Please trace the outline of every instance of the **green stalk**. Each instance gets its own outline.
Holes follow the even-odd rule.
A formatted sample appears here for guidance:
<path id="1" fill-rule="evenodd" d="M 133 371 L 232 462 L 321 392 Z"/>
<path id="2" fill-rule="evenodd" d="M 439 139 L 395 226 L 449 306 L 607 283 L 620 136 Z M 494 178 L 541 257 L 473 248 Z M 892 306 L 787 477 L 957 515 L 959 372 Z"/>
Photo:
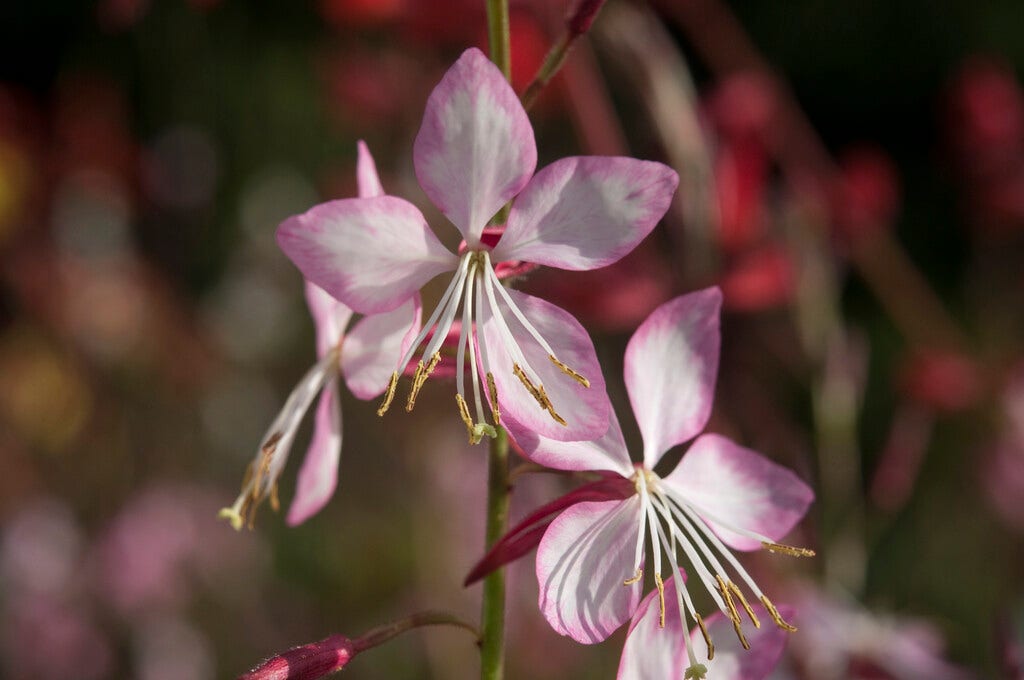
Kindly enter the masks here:
<path id="1" fill-rule="evenodd" d="M 504 567 L 496 570 L 484 579 L 481 618 L 481 680 L 502 680 L 504 672 L 504 626 L 505 604 L 505 580 Z M 509 450 L 507 434 L 503 427 L 497 426 L 497 436 L 491 440 L 489 449 L 488 486 L 486 536 L 486 550 L 490 548 L 506 532 L 510 494 L 508 458 Z"/>
<path id="2" fill-rule="evenodd" d="M 507 79 L 511 79 L 510 50 L 510 36 L 508 0 L 486 0 L 489 46 L 491 59 Z"/>

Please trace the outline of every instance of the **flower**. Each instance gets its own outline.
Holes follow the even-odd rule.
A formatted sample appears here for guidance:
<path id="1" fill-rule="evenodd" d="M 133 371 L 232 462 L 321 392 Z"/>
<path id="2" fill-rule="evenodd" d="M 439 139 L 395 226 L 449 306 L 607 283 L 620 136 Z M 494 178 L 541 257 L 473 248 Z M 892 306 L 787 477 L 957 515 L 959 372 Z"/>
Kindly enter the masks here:
<path id="1" fill-rule="evenodd" d="M 502 287 L 494 268 L 506 261 L 522 261 L 576 271 L 609 266 L 634 248 L 666 213 L 679 178 L 663 164 L 619 157 L 572 157 L 561 159 L 534 174 L 537 155 L 533 132 L 525 111 L 499 70 L 478 49 L 470 48 L 452 66 L 430 96 L 414 148 L 415 172 L 426 194 L 461 232 L 466 246 L 456 255 L 443 246 L 414 205 L 392 195 L 331 201 L 284 221 L 277 232 L 280 246 L 308 279 L 359 313 L 384 313 L 396 308 L 437 275 L 455 270 L 454 276 L 420 334 L 398 360 L 379 412 L 388 411 L 401 373 L 435 325 L 434 339 L 425 344 L 406 404 L 412 411 L 420 390 L 440 360 L 440 344 L 462 309 L 457 356 L 456 403 L 473 443 L 494 432 L 483 411 L 487 401 L 493 426 L 508 422 L 555 440 L 572 441 L 598 437 L 607 429 L 609 407 L 599 366 L 588 334 L 571 315 L 548 302 Z M 484 240 L 484 227 L 514 197 L 504 230 L 495 245 Z M 470 411 L 463 369 L 467 352 L 472 377 L 474 415 Z"/>
<path id="2" fill-rule="evenodd" d="M 587 500 L 569 505 L 547 528 L 539 542 L 537 561 L 540 609 L 556 631 L 584 643 L 600 642 L 637 612 L 643 589 L 645 542 L 650 538 L 660 629 L 669 627 L 667 600 L 678 612 L 678 633 L 689 616 L 696 623 L 706 641 L 708 660 L 715 656 L 708 625 L 697 612 L 686 586 L 670 591 L 666 582 L 683 583 L 677 553 L 681 547 L 703 587 L 733 627 L 741 645 L 750 647 L 741 626 L 740 607 L 759 630 L 760 618 L 730 574 L 734 572 L 780 629 L 794 631 L 729 549 L 747 551 L 762 548 L 796 556 L 812 556 L 813 552 L 776 543 L 802 518 L 814 495 L 808 486 L 790 471 L 717 434 L 700 434 L 672 473 L 662 477 L 653 470 L 666 451 L 698 435 L 710 416 L 720 345 L 719 318 L 722 296 L 716 287 L 675 298 L 656 309 L 632 337 L 625 353 L 625 382 L 644 442 L 643 464 L 631 463 L 617 419 L 612 414 L 606 436 L 594 442 L 557 442 L 524 430 L 509 429 L 524 453 L 538 463 L 565 470 L 600 470 L 606 478 L 591 486 Z M 683 678 L 704 677 L 695 646 L 688 635 L 673 635 L 670 627 L 661 644 L 639 654 L 659 656 L 640 663 L 623 658 L 623 670 L 667 664 L 664 654 L 674 654 L 681 636 L 689 665 Z M 629 635 L 647 635 L 647 627 L 634 622 Z M 620 670 L 620 677 L 666 677 L 640 674 Z M 626 657 L 638 646 L 627 638 Z M 604 499 L 594 499 L 595 491 L 603 491 Z M 509 533 L 522 536 L 521 526 Z"/>
<path id="3" fill-rule="evenodd" d="M 317 362 L 299 381 L 265 435 L 243 481 L 241 492 L 233 505 L 219 513 L 238 530 L 246 521 L 252 526 L 256 507 L 268 497 L 274 510 L 278 509 L 277 480 L 286 462 L 300 422 L 316 396 L 320 394 L 311 442 L 298 476 L 297 489 L 287 519 L 290 526 L 298 525 L 320 510 L 331 497 L 337 485 L 337 469 L 341 446 L 341 417 L 337 378 L 340 372 L 351 392 L 361 399 L 372 399 L 384 392 L 391 369 L 393 356 L 405 351 L 413 336 L 420 330 L 420 305 L 418 295 L 410 297 L 387 313 L 366 315 L 345 333 L 354 312 L 308 280 L 305 285 L 306 299 L 316 327 Z M 373 159 L 364 143 L 359 142 L 357 173 L 360 197 L 384 196 Z"/>

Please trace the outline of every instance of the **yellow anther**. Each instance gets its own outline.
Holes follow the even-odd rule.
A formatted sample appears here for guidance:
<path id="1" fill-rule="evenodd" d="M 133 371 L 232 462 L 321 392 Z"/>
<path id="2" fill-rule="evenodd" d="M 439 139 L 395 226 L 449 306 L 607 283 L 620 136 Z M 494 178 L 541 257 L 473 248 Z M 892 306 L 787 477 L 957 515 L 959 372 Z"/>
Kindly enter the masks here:
<path id="1" fill-rule="evenodd" d="M 567 422 L 556 412 L 552 403 L 546 393 L 542 385 L 537 388 L 543 401 L 543 405 L 554 421 L 563 426 L 567 426 Z"/>
<path id="2" fill-rule="evenodd" d="M 759 599 L 763 604 L 776 625 L 780 628 L 789 632 L 796 632 L 797 628 L 784 620 L 776 608 L 766 596 L 762 595 Z"/>
<path id="3" fill-rule="evenodd" d="M 387 387 L 384 398 L 377 410 L 377 416 L 383 416 L 387 411 L 391 404 L 395 394 L 399 378 L 398 372 L 393 372 Z"/>
<path id="4" fill-rule="evenodd" d="M 749 650 L 749 644 L 742 630 L 741 624 L 741 620 L 730 590 L 726 583 L 720 575 L 716 575 L 719 591 L 723 596 L 728 612 L 728 614 L 738 638 L 745 649 Z"/>
<path id="5" fill-rule="evenodd" d="M 713 661 L 715 649 L 712 641 L 707 629 L 704 621 L 700 615 L 695 613 L 696 620 L 703 636 L 707 647 L 707 659 Z"/>
<path id="6" fill-rule="evenodd" d="M 466 426 L 468 435 L 470 439 L 470 443 L 473 443 L 474 433 L 474 424 L 469 411 L 467 403 L 461 394 L 456 394 L 456 398 L 461 418 Z"/>
<path id="7" fill-rule="evenodd" d="M 666 612 L 664 586 L 663 580 L 660 573 L 655 573 L 655 580 L 659 596 L 659 628 L 665 628 Z"/>
<path id="8" fill-rule="evenodd" d="M 488 372 L 486 375 L 486 379 L 489 392 L 492 415 L 495 425 L 501 425 L 501 417 L 496 384 L 492 373 Z"/>
<path id="9" fill-rule="evenodd" d="M 569 376 L 583 386 L 589 389 L 590 385 L 589 380 L 559 360 L 553 355 L 549 355 L 549 360 L 555 365 L 564 373 Z"/>
<path id="10" fill-rule="evenodd" d="M 623 585 L 627 586 L 635 584 L 641 580 L 643 576 L 643 572 L 641 568 L 637 568 L 635 575 L 632 577 L 623 581 Z"/>
<path id="11" fill-rule="evenodd" d="M 276 481 L 270 486 L 270 491 L 269 498 L 271 507 L 274 512 L 279 512 L 280 508 L 280 503 L 278 493 L 278 485 Z"/>
<path id="12" fill-rule="evenodd" d="M 520 381 L 535 400 L 539 403 L 541 407 L 546 409 L 547 405 L 544 398 L 541 393 L 528 377 L 523 370 L 518 364 L 513 364 L 513 373 Z"/>
<path id="13" fill-rule="evenodd" d="M 436 367 L 441 358 L 440 352 L 434 354 L 426 365 L 421 359 L 418 363 L 416 371 L 413 378 L 413 384 L 406 405 L 406 411 L 411 412 L 414 408 L 417 397 L 424 384 Z"/>
<path id="14" fill-rule="evenodd" d="M 734 582 L 729 581 L 727 585 L 732 593 L 740 602 L 754 626 L 759 629 L 761 625 L 750 605 L 740 589 Z"/>
<path id="15" fill-rule="evenodd" d="M 762 546 L 771 552 L 784 554 L 795 557 L 814 557 L 816 552 L 810 549 L 763 541 Z"/>

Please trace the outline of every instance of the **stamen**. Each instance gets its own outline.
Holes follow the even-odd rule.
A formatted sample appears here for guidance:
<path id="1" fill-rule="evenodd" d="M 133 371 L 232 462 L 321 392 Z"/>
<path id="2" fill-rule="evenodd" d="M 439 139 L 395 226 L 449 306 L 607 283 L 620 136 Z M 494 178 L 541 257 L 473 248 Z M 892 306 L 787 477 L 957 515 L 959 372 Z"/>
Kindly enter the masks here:
<path id="1" fill-rule="evenodd" d="M 543 401 L 543 405 L 554 421 L 563 426 L 567 426 L 567 422 L 556 412 L 552 403 L 547 395 L 543 385 L 541 385 L 537 388 Z"/>
<path id="2" fill-rule="evenodd" d="M 696 620 L 703 636 L 707 647 L 708 652 L 707 657 L 709 661 L 713 660 L 715 649 L 703 619 L 699 614 L 695 614 Z"/>
<path id="3" fill-rule="evenodd" d="M 572 378 L 584 387 L 589 388 L 590 384 L 589 380 L 556 358 L 554 354 L 549 354 L 549 360 L 559 368 L 564 373 Z"/>
<path id="4" fill-rule="evenodd" d="M 388 410 L 394 398 L 399 378 L 399 372 L 393 372 L 387 387 L 384 398 L 377 410 L 377 415 L 382 417 Z"/>
<path id="5" fill-rule="evenodd" d="M 623 585 L 626 586 L 632 585 L 638 582 L 642 579 L 643 575 L 643 571 L 641 568 L 637 568 L 634 576 L 630 578 L 623 581 Z"/>
<path id="6" fill-rule="evenodd" d="M 470 441 L 470 443 L 473 443 L 474 431 L 474 424 L 471 418 L 467 404 L 462 395 L 458 393 L 455 395 L 461 418 L 466 426 Z"/>
<path id="7" fill-rule="evenodd" d="M 406 411 L 409 412 L 413 411 L 416 399 L 421 389 L 442 358 L 439 352 L 435 352 L 426 366 L 422 360 L 418 364 L 417 369 L 413 379 L 413 384 L 406 405 Z"/>
<path id="8" fill-rule="evenodd" d="M 750 646 L 746 639 L 741 627 L 741 622 L 738 611 L 732 597 L 731 592 L 723 579 L 720 575 L 716 575 L 719 591 L 723 594 L 728 611 L 729 617 L 733 624 L 734 629 L 744 649 L 749 650 Z"/>
<path id="9" fill-rule="evenodd" d="M 797 628 L 793 626 L 784 620 L 774 605 L 766 596 L 762 595 L 759 600 L 762 602 L 775 623 L 778 627 L 791 633 L 797 631 Z"/>
<path id="10" fill-rule="evenodd" d="M 732 593 L 740 602 L 754 626 L 759 629 L 761 625 L 753 610 L 740 589 L 734 582 L 729 581 L 727 585 Z"/>
<path id="11" fill-rule="evenodd" d="M 659 597 L 659 627 L 664 629 L 665 625 L 666 611 L 664 592 L 664 584 L 660 573 L 655 573 L 655 582 L 658 589 Z"/>
<path id="12" fill-rule="evenodd" d="M 496 384 L 492 373 L 487 371 L 486 377 L 490 399 L 492 416 L 495 425 L 501 425 L 500 412 L 500 408 L 499 404 Z M 481 350 L 483 350 L 483 346 L 481 342 Z"/>
<path id="13" fill-rule="evenodd" d="M 536 386 L 532 383 L 518 363 L 513 363 L 513 373 L 522 383 L 542 408 L 547 409 L 547 404 L 546 399 L 541 393 Z"/>
<path id="14" fill-rule="evenodd" d="M 779 553 L 795 557 L 812 557 L 816 556 L 816 552 L 811 549 L 780 544 L 766 541 L 762 541 L 762 546 L 772 553 Z"/>

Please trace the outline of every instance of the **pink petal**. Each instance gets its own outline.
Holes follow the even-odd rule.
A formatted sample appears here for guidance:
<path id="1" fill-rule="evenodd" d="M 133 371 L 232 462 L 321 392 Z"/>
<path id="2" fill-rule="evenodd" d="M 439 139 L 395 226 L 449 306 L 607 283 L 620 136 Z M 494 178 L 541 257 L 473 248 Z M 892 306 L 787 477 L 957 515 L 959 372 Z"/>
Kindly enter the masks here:
<path id="1" fill-rule="evenodd" d="M 476 48 L 469 48 L 447 72 L 428 100 L 422 124 L 414 145 L 414 165 L 419 182 L 428 196 L 459 229 L 471 248 L 479 245 L 482 231 L 489 219 L 526 185 L 536 166 L 536 149 L 533 131 L 526 113 L 511 87 L 491 61 Z"/>
<path id="2" fill-rule="evenodd" d="M 514 421 L 507 421 L 507 428 L 524 456 L 539 464 L 556 469 L 581 471 L 600 470 L 610 470 L 628 478 L 633 474 L 634 468 L 626 447 L 618 420 L 613 410 L 609 407 L 609 423 L 607 431 L 600 439 L 589 441 L 559 441 L 542 436 L 528 429 L 524 430 Z"/>
<path id="3" fill-rule="evenodd" d="M 360 399 L 372 399 L 383 393 L 397 365 L 420 330 L 421 320 L 420 294 L 416 294 L 392 312 L 364 316 L 346 336 L 341 350 L 341 367 L 349 390 Z"/>
<path id="4" fill-rule="evenodd" d="M 717 434 L 705 434 L 695 441 L 674 471 L 662 481 L 707 514 L 704 518 L 722 541 L 739 550 L 754 550 L 762 547 L 758 540 L 742 536 L 717 524 L 710 515 L 735 527 L 758 533 L 776 541 L 784 537 L 805 514 L 814 496 L 812 490 L 790 470 Z"/>
<path id="5" fill-rule="evenodd" d="M 309 310 L 315 324 L 316 334 L 317 357 L 322 358 L 334 347 L 338 344 L 352 315 L 352 311 L 313 283 L 305 281 L 305 294 Z"/>
<path id="6" fill-rule="evenodd" d="M 303 214 L 289 218 L 279 226 L 277 236 L 280 247 L 308 279 L 356 311 L 367 314 L 391 311 L 400 305 L 435 275 L 455 268 L 458 259 L 441 244 L 430 230 L 418 209 L 406 201 L 390 195 L 372 198 L 344 199 L 319 204 Z"/>
<path id="7" fill-rule="evenodd" d="M 564 373 L 550 361 L 547 351 L 540 346 L 516 318 L 499 293 L 495 292 L 496 300 L 513 336 L 531 367 L 535 370 L 555 410 L 567 422 L 564 426 L 556 422 L 548 412 L 542 408 L 513 372 L 513 359 L 504 348 L 506 344 L 488 305 L 484 305 L 483 326 L 486 346 L 497 389 L 503 422 L 517 433 L 532 431 L 542 436 L 561 441 L 587 440 L 602 437 L 608 430 L 610 406 L 602 373 L 589 335 L 572 316 L 557 306 L 515 290 L 508 290 L 509 294 L 522 313 L 553 349 L 558 359 L 589 379 L 590 388 L 584 387 Z"/>
<path id="8" fill-rule="evenodd" d="M 657 308 L 638 329 L 627 346 L 624 363 L 625 382 L 644 442 L 644 464 L 651 469 L 668 449 L 692 438 L 702 430 L 710 415 L 718 366 L 720 341 L 719 318 L 722 297 L 718 288 L 709 288 L 673 299 Z"/>
<path id="9" fill-rule="evenodd" d="M 582 486 L 538 508 L 506 533 L 471 570 L 464 581 L 465 587 L 485 577 L 495 570 L 519 558 L 538 545 L 548 527 L 559 513 L 566 508 L 581 502 L 590 501 L 623 500 L 635 492 L 632 482 L 619 476 L 610 477 Z"/>
<path id="10" fill-rule="evenodd" d="M 337 389 L 337 379 L 332 379 L 323 390 L 317 408 L 313 436 L 305 458 L 298 474 L 296 493 L 288 512 L 287 523 L 291 526 L 296 526 L 318 512 L 332 496 L 336 487 L 342 437 L 340 404 Z"/>
<path id="11" fill-rule="evenodd" d="M 379 178 L 374 160 L 367 146 L 364 141 L 359 140 L 357 144 L 358 157 L 357 164 L 357 174 L 358 194 L 360 198 L 366 198 L 380 196 L 385 194 Z"/>
<path id="12" fill-rule="evenodd" d="M 587 156 L 563 158 L 540 170 L 519 195 L 513 205 L 505 232 L 494 251 L 495 261 L 520 260 L 572 270 L 587 270 L 610 265 L 634 249 L 651 231 L 667 210 L 678 183 L 678 175 L 664 164 L 627 158 Z"/>
<path id="13" fill-rule="evenodd" d="M 771 620 L 763 607 L 755 604 L 754 609 L 762 623 L 761 629 L 755 629 L 751 624 L 743 627 L 751 649 L 744 651 L 733 630 L 731 622 L 719 612 L 704 620 L 716 649 L 714 659 L 708 661 L 706 644 L 698 627 L 686 632 L 679 616 L 677 603 L 675 578 L 665 579 L 666 620 L 664 629 L 659 626 L 660 610 L 657 591 L 652 591 L 642 602 L 633 618 L 623 651 L 616 680 L 684 680 L 685 671 L 691 664 L 685 650 L 684 635 L 689 636 L 697 662 L 706 666 L 708 678 L 714 680 L 762 680 L 773 670 L 780 660 L 787 638 L 786 632 L 771 624 Z M 788 609 L 779 608 L 785 618 L 791 613 Z"/>
<path id="14" fill-rule="evenodd" d="M 604 640 L 630 617 L 640 600 L 643 584 L 639 582 L 626 586 L 622 583 L 634 575 L 634 546 L 640 526 L 640 499 L 635 495 L 622 501 L 584 502 L 570 507 L 553 522 L 541 541 L 537 555 L 537 573 L 540 591 L 539 604 L 541 611 L 555 631 L 588 645 Z"/>

